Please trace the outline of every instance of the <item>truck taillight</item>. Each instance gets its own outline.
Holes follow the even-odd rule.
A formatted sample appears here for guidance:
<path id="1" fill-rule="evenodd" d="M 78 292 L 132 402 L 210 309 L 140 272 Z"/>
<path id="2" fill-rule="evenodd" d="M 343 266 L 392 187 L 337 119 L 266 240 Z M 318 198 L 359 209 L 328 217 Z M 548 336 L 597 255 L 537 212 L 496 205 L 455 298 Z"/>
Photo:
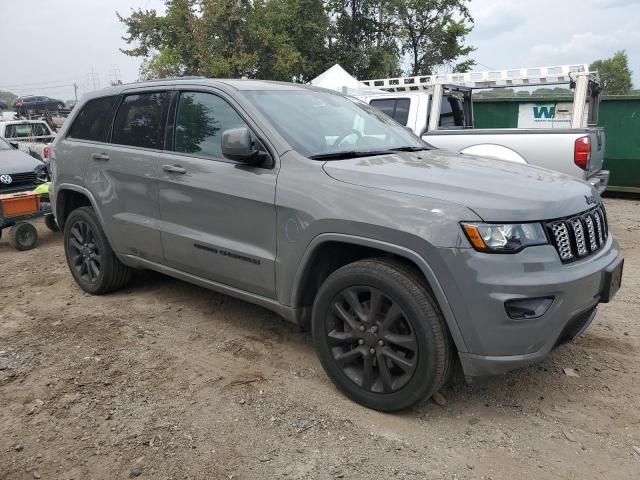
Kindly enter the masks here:
<path id="1" fill-rule="evenodd" d="M 51 145 L 46 145 L 43 149 L 43 160 L 46 161 L 50 161 L 51 159 L 52 153 L 52 149 Z"/>
<path id="2" fill-rule="evenodd" d="M 575 165 L 584 170 L 587 170 L 591 154 L 591 138 L 588 136 L 578 138 L 575 142 L 574 151 L 574 161 Z"/>

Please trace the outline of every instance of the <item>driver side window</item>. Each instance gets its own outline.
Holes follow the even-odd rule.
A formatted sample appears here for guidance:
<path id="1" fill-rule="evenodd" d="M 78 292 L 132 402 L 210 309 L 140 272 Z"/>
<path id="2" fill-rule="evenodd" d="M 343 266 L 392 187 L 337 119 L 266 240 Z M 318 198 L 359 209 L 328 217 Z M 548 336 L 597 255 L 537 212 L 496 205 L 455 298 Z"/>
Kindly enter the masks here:
<path id="1" fill-rule="evenodd" d="M 179 99 L 176 118 L 175 137 L 175 151 L 177 152 L 218 159 L 223 158 L 221 142 L 222 134 L 225 130 L 242 127 L 248 127 L 236 111 L 222 98 L 214 94 L 199 92 L 182 92 Z"/>

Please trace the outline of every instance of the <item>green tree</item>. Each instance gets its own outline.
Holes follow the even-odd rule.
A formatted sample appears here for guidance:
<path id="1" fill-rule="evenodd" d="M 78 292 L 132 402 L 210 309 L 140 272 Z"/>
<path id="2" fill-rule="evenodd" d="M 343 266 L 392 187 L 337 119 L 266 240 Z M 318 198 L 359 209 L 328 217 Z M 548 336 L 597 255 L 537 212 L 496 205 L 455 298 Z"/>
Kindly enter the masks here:
<path id="1" fill-rule="evenodd" d="M 466 71 L 476 62 L 467 59 L 458 64 L 453 63 L 467 56 L 474 51 L 473 47 L 464 45 L 464 39 L 471 30 L 474 22 L 467 7 L 468 0 L 398 0 L 394 2 L 400 31 L 399 38 L 402 43 L 402 52 L 411 58 L 410 75 L 426 75 L 433 74 L 435 66 L 450 65 L 456 71 Z"/>
<path id="2" fill-rule="evenodd" d="M 330 54 L 335 63 L 339 63 L 348 71 L 359 79 L 383 78 L 400 74 L 400 52 L 397 39 L 397 27 L 395 23 L 394 9 L 391 2 L 382 0 L 328 0 L 327 5 L 332 21 L 331 27 Z"/>
<path id="3" fill-rule="evenodd" d="M 621 50 L 616 52 L 610 59 L 597 60 L 590 65 L 590 69 L 599 72 L 604 94 L 621 95 L 632 93 L 633 84 L 632 81 L 632 73 L 629 68 L 627 55 L 625 51 Z"/>
<path id="4" fill-rule="evenodd" d="M 10 107 L 12 103 L 17 97 L 18 96 L 12 93 L 13 92 L 4 91 L 0 90 L 0 100 L 5 101 L 3 102 L 7 103 Z"/>

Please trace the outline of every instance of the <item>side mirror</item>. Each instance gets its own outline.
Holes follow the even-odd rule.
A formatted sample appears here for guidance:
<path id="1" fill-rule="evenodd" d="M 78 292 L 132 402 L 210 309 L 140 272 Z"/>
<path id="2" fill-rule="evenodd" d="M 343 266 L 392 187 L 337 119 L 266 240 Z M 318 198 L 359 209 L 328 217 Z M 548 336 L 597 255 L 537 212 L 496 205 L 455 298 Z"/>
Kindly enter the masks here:
<path id="1" fill-rule="evenodd" d="M 15 149 L 19 149 L 19 143 L 16 141 L 11 141 L 9 142 L 11 146 Z"/>
<path id="2" fill-rule="evenodd" d="M 256 147 L 249 129 L 245 127 L 229 129 L 223 131 L 221 145 L 222 153 L 226 158 L 243 163 L 250 164 L 255 164 L 262 160 L 259 151 Z"/>

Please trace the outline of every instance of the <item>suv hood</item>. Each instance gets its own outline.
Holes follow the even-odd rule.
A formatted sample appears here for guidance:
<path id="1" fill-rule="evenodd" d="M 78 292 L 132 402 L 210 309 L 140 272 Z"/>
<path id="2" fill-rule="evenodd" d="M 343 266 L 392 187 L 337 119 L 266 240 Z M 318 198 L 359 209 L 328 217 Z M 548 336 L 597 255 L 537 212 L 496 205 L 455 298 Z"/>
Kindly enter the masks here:
<path id="1" fill-rule="evenodd" d="M 565 175 L 541 168 L 482 157 L 458 154 L 441 150 L 419 151 L 325 162 L 323 169 L 333 179 L 351 184 L 432 198 L 465 206 L 478 214 L 485 221 L 496 222 L 534 221 L 555 219 L 587 210 L 599 199 L 588 184 Z"/>

